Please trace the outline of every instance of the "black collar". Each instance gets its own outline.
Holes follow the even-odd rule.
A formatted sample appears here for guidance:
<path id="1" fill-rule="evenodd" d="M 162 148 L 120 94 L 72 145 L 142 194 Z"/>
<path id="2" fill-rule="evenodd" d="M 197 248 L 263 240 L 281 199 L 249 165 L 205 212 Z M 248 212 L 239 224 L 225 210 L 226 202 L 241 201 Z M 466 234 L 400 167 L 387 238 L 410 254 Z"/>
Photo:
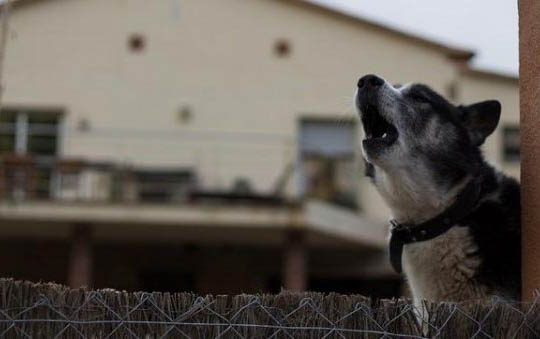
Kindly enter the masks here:
<path id="1" fill-rule="evenodd" d="M 417 225 L 409 224 L 399 224 L 396 220 L 391 220 L 391 236 L 389 245 L 390 255 L 390 260 L 394 270 L 398 273 L 402 273 L 402 251 L 405 244 L 430 240 L 446 232 L 455 225 L 471 214 L 476 207 L 480 196 L 482 186 L 481 181 L 481 176 L 477 176 L 466 185 L 466 186 L 458 195 L 454 203 L 439 215 L 423 223 Z"/>

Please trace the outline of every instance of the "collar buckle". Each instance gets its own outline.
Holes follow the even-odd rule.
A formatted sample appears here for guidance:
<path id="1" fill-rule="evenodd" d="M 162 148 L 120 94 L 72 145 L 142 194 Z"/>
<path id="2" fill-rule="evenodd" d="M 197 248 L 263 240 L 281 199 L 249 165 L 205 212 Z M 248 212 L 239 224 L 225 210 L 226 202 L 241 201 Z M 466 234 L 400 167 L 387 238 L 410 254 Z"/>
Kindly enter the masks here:
<path id="1" fill-rule="evenodd" d="M 391 231 L 392 233 L 396 231 L 400 232 L 403 231 L 410 233 L 412 232 L 412 228 L 411 225 L 406 224 L 402 224 L 398 223 L 395 219 L 391 219 L 390 221 L 391 227 Z"/>

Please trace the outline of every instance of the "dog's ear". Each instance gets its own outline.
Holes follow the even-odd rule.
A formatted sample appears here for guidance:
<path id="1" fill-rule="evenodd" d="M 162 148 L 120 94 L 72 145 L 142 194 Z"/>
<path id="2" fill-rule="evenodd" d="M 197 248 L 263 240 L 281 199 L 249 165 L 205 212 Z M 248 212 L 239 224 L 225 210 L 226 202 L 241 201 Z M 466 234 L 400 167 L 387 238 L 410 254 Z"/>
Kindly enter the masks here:
<path id="1" fill-rule="evenodd" d="M 477 146 L 482 145 L 487 137 L 494 131 L 498 124 L 501 111 L 501 105 L 499 101 L 493 100 L 488 100 L 466 106 L 460 106 L 462 113 L 461 117 L 465 127 L 467 129 L 472 142 Z"/>

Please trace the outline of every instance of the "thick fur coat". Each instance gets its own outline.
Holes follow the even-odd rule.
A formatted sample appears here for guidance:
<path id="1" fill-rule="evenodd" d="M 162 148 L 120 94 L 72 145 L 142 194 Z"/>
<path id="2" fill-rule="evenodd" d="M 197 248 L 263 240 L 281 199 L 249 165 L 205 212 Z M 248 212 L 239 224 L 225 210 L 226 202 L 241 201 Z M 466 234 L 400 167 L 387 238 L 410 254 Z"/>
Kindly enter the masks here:
<path id="1" fill-rule="evenodd" d="M 404 245 L 402 258 L 403 270 L 415 300 L 448 301 L 486 300 L 494 296 L 517 301 L 520 297 L 520 238 L 520 189 L 517 181 L 504 175 L 485 161 L 480 148 L 484 141 L 495 129 L 499 121 L 501 106 L 497 101 L 492 100 L 466 106 L 455 106 L 427 86 L 416 84 L 393 86 L 383 79 L 374 75 L 366 75 L 359 80 L 355 100 L 364 128 L 362 148 L 366 164 L 366 172 L 393 213 L 392 217 L 399 223 L 419 224 L 435 217 L 451 206 L 462 189 L 475 177 L 481 184 L 480 199 L 457 225 L 434 239 Z"/>

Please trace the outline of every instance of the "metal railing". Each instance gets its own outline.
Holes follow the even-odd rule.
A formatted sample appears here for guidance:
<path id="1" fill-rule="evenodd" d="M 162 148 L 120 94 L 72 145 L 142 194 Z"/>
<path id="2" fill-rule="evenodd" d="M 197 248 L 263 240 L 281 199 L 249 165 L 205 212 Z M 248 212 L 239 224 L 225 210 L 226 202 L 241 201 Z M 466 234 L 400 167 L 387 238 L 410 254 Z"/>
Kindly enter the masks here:
<path id="1" fill-rule="evenodd" d="M 132 202 L 136 201 L 161 202 L 172 202 L 185 200 L 190 191 L 195 188 L 196 182 L 195 174 L 188 168 L 169 170 L 158 169 L 153 171 L 145 170 L 139 170 L 115 164 L 92 163 L 79 160 L 67 160 L 63 159 L 12 155 L 3 155 L 0 159 L 0 199 L 17 201 L 30 200 L 85 201 L 98 202 Z"/>

